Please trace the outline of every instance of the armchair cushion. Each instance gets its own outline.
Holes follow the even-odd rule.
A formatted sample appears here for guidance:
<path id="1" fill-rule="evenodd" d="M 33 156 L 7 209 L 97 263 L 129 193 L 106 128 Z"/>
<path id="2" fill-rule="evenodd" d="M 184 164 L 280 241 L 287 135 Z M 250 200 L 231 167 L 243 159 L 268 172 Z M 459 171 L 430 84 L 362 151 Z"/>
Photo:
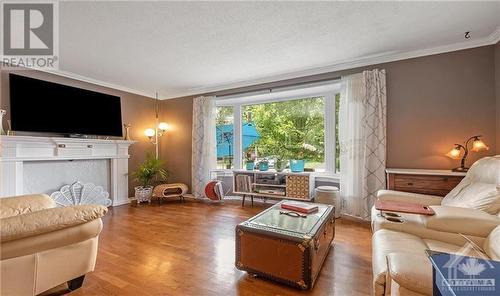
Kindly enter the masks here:
<path id="1" fill-rule="evenodd" d="M 5 218 L 1 220 L 2 226 L 0 240 L 4 242 L 28 237 L 50 232 L 69 227 L 81 224 L 100 218 L 106 214 L 107 208 L 100 205 L 79 205 L 69 207 L 51 208 L 16 216 Z"/>
<path id="2" fill-rule="evenodd" d="M 431 206 L 435 213 L 435 215 L 422 217 L 422 221 L 426 228 L 444 232 L 457 233 L 461 233 L 465 235 L 470 235 L 482 237 L 487 237 L 492 230 L 500 224 L 500 220 L 497 216 L 491 215 L 483 211 L 468 208 L 445 206 Z"/>
<path id="3" fill-rule="evenodd" d="M 418 204 L 425 205 L 440 205 L 443 197 L 438 196 L 421 194 L 405 192 L 390 190 L 379 190 L 376 197 L 380 200 L 389 201 L 398 201 Z"/>
<path id="4" fill-rule="evenodd" d="M 55 203 L 48 195 L 42 194 L 31 194 L 29 195 L 18 196 L 14 197 L 0 198 L 0 218 L 5 218 L 19 215 L 37 211 L 45 209 L 57 207 Z"/>

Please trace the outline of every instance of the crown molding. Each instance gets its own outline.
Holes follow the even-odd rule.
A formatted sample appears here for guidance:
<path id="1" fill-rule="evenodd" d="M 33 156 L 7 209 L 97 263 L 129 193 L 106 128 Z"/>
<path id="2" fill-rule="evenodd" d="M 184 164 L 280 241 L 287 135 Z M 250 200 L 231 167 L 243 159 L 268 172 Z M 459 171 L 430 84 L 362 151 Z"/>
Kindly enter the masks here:
<path id="1" fill-rule="evenodd" d="M 187 96 L 201 94 L 211 93 L 219 91 L 244 87 L 278 81 L 315 75 L 351 69 L 390 62 L 421 57 L 462 50 L 495 44 L 500 40 L 500 26 L 493 33 L 485 37 L 470 41 L 466 41 L 447 45 L 417 50 L 402 52 L 390 52 L 377 55 L 369 56 L 343 62 L 328 66 L 309 69 L 273 76 L 252 80 L 235 82 L 211 87 L 191 89 L 183 92 L 182 96 Z"/>
<path id="2" fill-rule="evenodd" d="M 491 44 L 495 44 L 499 42 L 500 42 L 500 26 L 491 34 L 490 34 L 488 38 L 490 39 L 491 43 Z"/>
<path id="3" fill-rule="evenodd" d="M 219 91 L 243 87 L 290 79 L 339 71 L 372 65 L 426 56 L 467 49 L 495 44 L 500 41 L 500 26 L 496 30 L 489 35 L 475 40 L 460 42 L 452 44 L 424 49 L 401 52 L 389 52 L 376 55 L 363 57 L 326 66 L 308 69 L 256 79 L 242 81 L 238 81 L 205 87 L 173 91 L 166 95 L 160 95 L 159 99 L 162 100 L 218 92 Z M 154 98 L 154 93 L 150 91 L 134 89 L 120 85 L 99 80 L 69 72 L 60 70 L 39 70 L 41 71 L 68 78 L 97 85 L 147 97 Z"/>

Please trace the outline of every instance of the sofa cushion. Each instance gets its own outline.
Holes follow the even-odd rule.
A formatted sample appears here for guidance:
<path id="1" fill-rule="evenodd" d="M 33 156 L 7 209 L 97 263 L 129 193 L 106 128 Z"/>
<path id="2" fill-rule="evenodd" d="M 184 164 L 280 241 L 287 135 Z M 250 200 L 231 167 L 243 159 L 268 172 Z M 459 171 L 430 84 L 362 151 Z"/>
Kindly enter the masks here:
<path id="1" fill-rule="evenodd" d="M 432 295 L 432 266 L 429 259 L 425 253 L 419 254 L 410 254 L 406 253 L 392 253 L 387 256 L 388 271 L 391 279 L 397 282 L 402 287 L 415 292 L 426 295 Z M 419 264 L 407 264 L 410 262 L 414 262 Z"/>
<path id="2" fill-rule="evenodd" d="M 471 208 L 485 211 L 491 214 L 497 214 L 500 209 L 500 155 L 492 157 L 485 157 L 475 162 L 468 171 L 466 177 L 451 191 L 444 197 L 441 204 L 445 206 L 449 206 Z"/>
<path id="3" fill-rule="evenodd" d="M 385 229 L 381 229 L 373 234 L 372 241 L 372 256 L 373 278 L 373 288 L 375 292 L 375 295 L 385 295 L 385 291 L 387 270 L 387 260 L 386 256 L 392 253 L 399 253 L 404 252 L 408 254 L 425 255 L 425 251 L 427 247 L 423 240 L 414 235 Z"/>

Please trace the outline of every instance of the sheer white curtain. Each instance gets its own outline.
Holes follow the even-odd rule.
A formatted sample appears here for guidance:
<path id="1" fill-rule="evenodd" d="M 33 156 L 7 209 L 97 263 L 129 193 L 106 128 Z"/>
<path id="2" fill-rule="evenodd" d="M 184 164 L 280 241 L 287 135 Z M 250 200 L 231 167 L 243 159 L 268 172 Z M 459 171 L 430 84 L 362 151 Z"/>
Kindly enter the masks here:
<path id="1" fill-rule="evenodd" d="M 192 189 L 193 195 L 197 198 L 205 198 L 204 189 L 205 185 L 209 181 L 210 171 L 216 168 L 216 145 L 215 141 L 216 137 L 215 121 L 216 115 L 215 97 L 205 96 L 194 98 L 193 105 L 193 116 L 192 139 Z"/>
<path id="2" fill-rule="evenodd" d="M 385 71 L 376 69 L 353 75 L 344 78 L 339 113 L 339 137 L 341 153 L 340 160 L 342 213 L 366 220 L 370 220 L 370 211 L 375 200 L 377 191 L 385 188 L 386 144 L 386 94 Z"/>

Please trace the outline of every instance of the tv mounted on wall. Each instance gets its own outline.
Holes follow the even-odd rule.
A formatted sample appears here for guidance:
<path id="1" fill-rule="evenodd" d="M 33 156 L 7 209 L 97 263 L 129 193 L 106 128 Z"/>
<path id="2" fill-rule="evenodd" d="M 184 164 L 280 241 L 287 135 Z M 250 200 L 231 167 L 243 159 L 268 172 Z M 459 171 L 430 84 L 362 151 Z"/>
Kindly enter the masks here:
<path id="1" fill-rule="evenodd" d="M 13 131 L 36 132 L 55 133 L 69 135 L 81 135 L 122 136 L 122 125 L 120 97 L 115 96 L 55 83 L 22 76 L 9 73 L 11 126 Z"/>

